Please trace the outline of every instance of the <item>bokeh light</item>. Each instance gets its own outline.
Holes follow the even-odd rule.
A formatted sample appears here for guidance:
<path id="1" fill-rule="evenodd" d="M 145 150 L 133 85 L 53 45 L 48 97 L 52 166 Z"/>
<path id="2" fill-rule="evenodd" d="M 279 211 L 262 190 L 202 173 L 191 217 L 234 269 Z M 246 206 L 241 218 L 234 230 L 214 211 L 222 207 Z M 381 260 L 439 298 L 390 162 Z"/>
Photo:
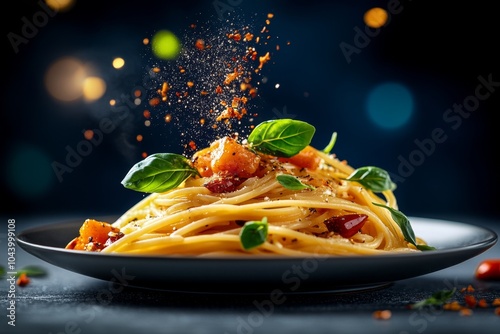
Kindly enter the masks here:
<path id="1" fill-rule="evenodd" d="M 14 193 L 25 198 L 36 198 L 45 195 L 50 189 L 54 180 L 54 174 L 51 165 L 51 161 L 45 152 L 36 147 L 29 145 L 22 145 L 17 147 L 13 150 L 11 155 L 7 157 L 6 181 Z"/>
<path id="2" fill-rule="evenodd" d="M 414 104 L 412 96 L 409 90 L 403 84 L 389 82 L 378 85 L 371 91 L 367 99 L 366 105 L 369 116 L 374 123 L 384 129 L 394 129 L 403 126 L 410 118 L 413 112 Z"/>
<path id="3" fill-rule="evenodd" d="M 98 77 L 88 77 L 84 79 L 83 84 L 83 94 L 84 98 L 88 101 L 94 101 L 102 97 L 106 91 L 106 84 L 104 80 Z"/>
<path id="4" fill-rule="evenodd" d="M 388 19 L 388 15 L 387 11 L 382 8 L 378 7 L 374 7 L 366 11 L 363 18 L 366 25 L 372 28 L 379 28 L 385 25 Z"/>
<path id="5" fill-rule="evenodd" d="M 158 58 L 166 60 L 171 60 L 176 58 L 179 54 L 181 49 L 181 45 L 179 40 L 175 34 L 168 30 L 160 30 L 152 37 L 151 44 L 152 51 L 154 55 Z"/>
<path id="6" fill-rule="evenodd" d="M 54 62 L 48 69 L 45 76 L 45 86 L 49 93 L 55 98 L 62 101 L 74 101 L 82 96 L 82 87 L 86 74 L 84 65 L 76 58 L 66 57 L 67 58 L 62 58 Z"/>
<path id="7" fill-rule="evenodd" d="M 67 11 L 72 8 L 76 1 L 74 0 L 45 0 L 45 2 L 49 8 L 50 8 L 55 11 L 62 12 Z"/>
<path id="8" fill-rule="evenodd" d="M 123 58 L 119 57 L 113 59 L 112 66 L 116 69 L 122 69 L 125 64 L 125 60 Z"/>

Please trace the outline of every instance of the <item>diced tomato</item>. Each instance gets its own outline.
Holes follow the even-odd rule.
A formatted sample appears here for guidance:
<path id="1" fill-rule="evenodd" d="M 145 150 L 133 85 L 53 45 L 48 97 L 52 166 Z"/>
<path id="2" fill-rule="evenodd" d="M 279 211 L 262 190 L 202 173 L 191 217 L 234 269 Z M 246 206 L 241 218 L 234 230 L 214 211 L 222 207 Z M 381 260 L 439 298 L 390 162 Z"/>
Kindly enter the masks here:
<path id="1" fill-rule="evenodd" d="M 332 217 L 324 221 L 327 228 L 330 232 L 334 232 L 339 234 L 345 238 L 349 238 L 355 235 L 363 226 L 367 218 L 367 215 L 361 214 L 349 214 L 345 215 Z"/>
<path id="2" fill-rule="evenodd" d="M 293 164 L 298 167 L 303 168 L 307 168 L 311 170 L 317 169 L 321 160 L 319 156 L 317 155 L 315 149 L 310 146 L 308 146 L 302 150 L 297 154 L 289 158 L 279 158 L 279 161 L 284 162 L 288 162 Z"/>
<path id="3" fill-rule="evenodd" d="M 202 177 L 208 177 L 218 173 L 224 173 L 243 178 L 253 177 L 259 167 L 260 160 L 260 156 L 250 151 L 233 139 L 228 136 L 214 142 L 209 147 L 195 153 L 193 157 L 193 164 Z"/>
<path id="4" fill-rule="evenodd" d="M 85 250 L 94 251 L 103 249 L 105 244 L 109 237 L 109 232 L 119 233 L 119 229 L 112 226 L 111 224 L 93 219 L 86 219 L 82 225 L 79 230 L 79 236 L 71 241 L 66 247 L 66 249 Z"/>
<path id="5" fill-rule="evenodd" d="M 236 191 L 237 187 L 245 180 L 236 176 L 225 173 L 219 173 L 210 177 L 208 181 L 203 185 L 213 193 L 224 193 Z"/>

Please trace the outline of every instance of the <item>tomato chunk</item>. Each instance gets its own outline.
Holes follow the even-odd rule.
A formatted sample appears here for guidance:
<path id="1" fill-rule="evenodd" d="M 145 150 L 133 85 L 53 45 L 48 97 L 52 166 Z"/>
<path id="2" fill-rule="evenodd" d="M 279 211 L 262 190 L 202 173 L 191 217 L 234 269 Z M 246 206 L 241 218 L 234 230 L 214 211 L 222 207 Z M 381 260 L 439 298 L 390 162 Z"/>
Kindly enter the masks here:
<path id="1" fill-rule="evenodd" d="M 349 238 L 355 235 L 363 226 L 367 218 L 367 215 L 361 214 L 349 214 L 345 215 L 332 217 L 324 221 L 326 226 L 329 231 L 339 234 L 345 238 Z"/>
<path id="2" fill-rule="evenodd" d="M 288 162 L 293 164 L 298 167 L 302 168 L 306 168 L 312 170 L 316 170 L 319 166 L 321 159 L 316 153 L 315 149 L 310 146 L 307 146 L 297 154 L 289 158 L 279 158 L 279 161 L 284 162 Z"/>
<path id="3" fill-rule="evenodd" d="M 224 193 L 236 191 L 237 187 L 245 180 L 236 176 L 226 173 L 220 173 L 212 175 L 204 185 L 207 189 L 214 193 Z"/>
<path id="4" fill-rule="evenodd" d="M 246 148 L 230 137 L 225 137 L 212 143 L 209 148 L 198 151 L 193 157 L 193 164 L 202 177 L 208 177 L 218 173 L 224 173 L 242 178 L 248 178 L 254 176 L 259 166 L 260 161 L 260 157 Z"/>
<path id="5" fill-rule="evenodd" d="M 98 251 L 103 249 L 105 244 L 109 237 L 108 233 L 113 233 L 115 234 L 119 232 L 119 229 L 106 222 L 100 221 L 93 219 L 86 219 L 82 225 L 79 230 L 79 236 L 73 239 L 71 242 L 66 245 L 66 249 L 84 250 L 91 251 Z"/>

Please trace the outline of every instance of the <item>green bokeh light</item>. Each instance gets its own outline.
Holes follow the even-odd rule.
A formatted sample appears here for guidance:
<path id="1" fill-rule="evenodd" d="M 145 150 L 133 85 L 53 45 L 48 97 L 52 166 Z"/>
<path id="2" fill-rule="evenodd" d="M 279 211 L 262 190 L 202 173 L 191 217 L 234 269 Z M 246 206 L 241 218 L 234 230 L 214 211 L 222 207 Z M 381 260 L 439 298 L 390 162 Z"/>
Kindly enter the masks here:
<path id="1" fill-rule="evenodd" d="M 169 60 L 175 59 L 179 55 L 181 48 L 181 44 L 179 40 L 175 34 L 168 30 L 159 30 L 152 38 L 151 45 L 153 54 L 160 59 Z"/>
<path id="2" fill-rule="evenodd" d="M 28 198 L 35 198 L 43 196 L 48 192 L 54 181 L 54 174 L 51 167 L 51 162 L 46 153 L 36 147 L 24 145 L 18 147 L 7 157 L 6 180 L 12 191 L 21 197 Z"/>

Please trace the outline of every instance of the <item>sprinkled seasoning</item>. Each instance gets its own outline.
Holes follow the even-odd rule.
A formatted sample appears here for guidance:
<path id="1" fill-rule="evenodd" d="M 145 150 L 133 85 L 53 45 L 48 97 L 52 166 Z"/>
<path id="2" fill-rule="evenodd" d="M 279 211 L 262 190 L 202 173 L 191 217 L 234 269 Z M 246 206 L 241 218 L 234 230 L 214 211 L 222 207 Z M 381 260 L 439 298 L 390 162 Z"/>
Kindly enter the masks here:
<path id="1" fill-rule="evenodd" d="M 273 57 L 273 53 L 278 51 L 277 37 L 271 37 L 268 29 L 275 14 L 269 13 L 254 28 L 247 24 L 239 24 L 240 18 L 236 15 L 219 27 L 199 22 L 191 23 L 183 36 L 179 36 L 183 40 L 181 52 L 175 60 L 163 61 L 152 59 L 153 63 L 148 72 L 150 81 L 158 87 L 145 97 L 151 108 L 148 115 L 143 116 L 153 122 L 162 117 L 166 123 L 182 133 L 181 146 L 192 151 L 194 139 L 197 143 L 196 147 L 202 147 L 208 144 L 203 142 L 204 138 L 220 137 L 230 135 L 236 124 L 242 133 L 249 132 L 254 128 L 253 121 L 257 113 L 250 113 L 253 106 L 250 102 L 258 97 L 258 85 L 264 82 L 261 76 L 262 70 L 267 67 Z M 266 46 L 276 40 L 274 46 Z M 143 43 L 150 48 L 149 43 Z M 260 25 L 263 21 L 265 25 Z"/>

